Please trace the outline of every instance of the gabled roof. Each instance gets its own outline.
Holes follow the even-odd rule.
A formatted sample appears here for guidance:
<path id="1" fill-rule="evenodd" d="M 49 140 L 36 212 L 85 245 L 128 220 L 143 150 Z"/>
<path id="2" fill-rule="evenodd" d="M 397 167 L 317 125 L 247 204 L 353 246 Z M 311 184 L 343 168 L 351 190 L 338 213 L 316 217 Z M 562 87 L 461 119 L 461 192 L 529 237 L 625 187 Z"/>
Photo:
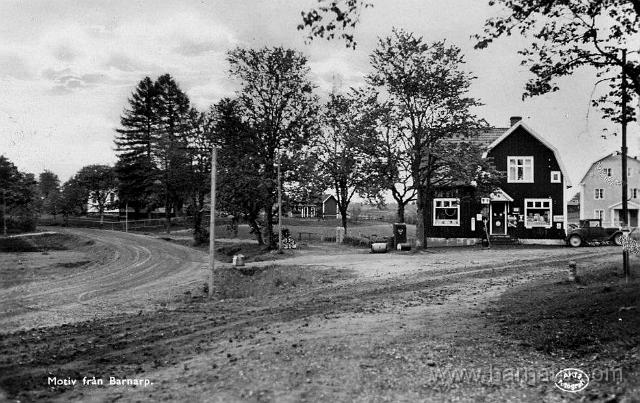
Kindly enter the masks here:
<path id="1" fill-rule="evenodd" d="M 567 205 L 579 205 L 580 203 L 580 192 L 577 192 L 567 203 Z"/>
<path id="2" fill-rule="evenodd" d="M 328 199 L 332 198 L 336 199 L 334 198 L 336 197 L 331 194 L 323 194 L 322 197 L 322 203 L 325 203 Z"/>
<path id="3" fill-rule="evenodd" d="M 515 200 L 503 190 L 499 188 L 490 194 L 490 200 L 493 201 L 505 201 L 512 202 Z"/>
<path id="4" fill-rule="evenodd" d="M 590 172 L 594 165 L 595 165 L 603 160 L 614 156 L 621 155 L 621 151 L 615 151 L 611 152 L 608 152 L 607 154 L 596 160 L 591 164 L 580 181 L 579 184 L 581 184 L 585 183 L 585 180 L 589 172 Z M 634 156 L 628 155 L 627 157 L 628 161 L 630 159 L 640 160 L 638 156 Z"/>
<path id="5" fill-rule="evenodd" d="M 566 183 L 567 186 L 571 186 L 570 180 L 559 153 L 557 149 L 547 140 L 522 121 L 519 121 L 491 143 L 483 154 L 483 158 L 486 158 L 489 152 L 509 136 L 516 130 L 521 127 L 543 144 L 551 150 L 554 154 Z"/>
<path id="6" fill-rule="evenodd" d="M 461 135 L 453 137 L 452 139 L 448 139 L 449 141 L 458 142 L 467 141 L 480 147 L 483 149 L 487 147 L 494 141 L 502 135 L 509 128 L 503 128 L 489 127 L 484 129 L 479 130 L 475 136 L 471 136 L 467 137 Z"/>

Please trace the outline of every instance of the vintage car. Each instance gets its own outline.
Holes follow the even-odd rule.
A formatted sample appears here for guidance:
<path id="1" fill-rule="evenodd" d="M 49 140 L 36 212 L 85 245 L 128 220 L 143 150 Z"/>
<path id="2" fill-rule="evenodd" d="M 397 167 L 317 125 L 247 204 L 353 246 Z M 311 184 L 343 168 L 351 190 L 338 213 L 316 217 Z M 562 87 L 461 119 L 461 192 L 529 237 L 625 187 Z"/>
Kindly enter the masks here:
<path id="1" fill-rule="evenodd" d="M 604 228 L 602 225 L 601 219 L 585 219 L 580 221 L 579 227 L 573 226 L 573 228 L 569 229 L 566 239 L 567 244 L 573 247 L 578 247 L 593 242 L 612 242 L 616 245 L 620 246 L 622 243 L 623 231 L 619 228 Z"/>

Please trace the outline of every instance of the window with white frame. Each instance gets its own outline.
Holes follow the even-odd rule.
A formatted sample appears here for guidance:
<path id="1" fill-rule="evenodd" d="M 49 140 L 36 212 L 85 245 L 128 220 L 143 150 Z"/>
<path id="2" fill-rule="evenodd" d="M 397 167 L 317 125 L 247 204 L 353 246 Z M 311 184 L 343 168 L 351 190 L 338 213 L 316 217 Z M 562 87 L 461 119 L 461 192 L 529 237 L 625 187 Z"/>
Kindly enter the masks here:
<path id="1" fill-rule="evenodd" d="M 525 199 L 525 228 L 541 227 L 550 228 L 552 225 L 552 199 Z"/>
<path id="2" fill-rule="evenodd" d="M 629 198 L 637 199 L 639 194 L 640 193 L 638 188 L 631 188 L 633 189 L 629 189 Z"/>
<path id="3" fill-rule="evenodd" d="M 602 188 L 598 188 L 594 189 L 594 199 L 598 200 L 599 199 L 604 199 L 604 189 Z"/>
<path id="4" fill-rule="evenodd" d="M 595 209 L 594 212 L 594 218 L 597 219 L 601 219 L 603 222 L 605 219 L 605 213 L 603 209 Z"/>
<path id="5" fill-rule="evenodd" d="M 561 183 L 561 172 L 559 171 L 551 171 L 551 183 Z"/>
<path id="6" fill-rule="evenodd" d="M 533 164 L 533 156 L 509 156 L 508 158 L 507 171 L 508 169 L 507 182 L 510 183 L 534 183 Z"/>
<path id="7" fill-rule="evenodd" d="M 460 226 L 460 206 L 459 199 L 455 198 L 435 198 L 433 201 L 433 226 Z"/>
<path id="8" fill-rule="evenodd" d="M 612 176 L 612 168 L 605 168 L 604 171 L 607 177 L 608 175 L 608 177 Z"/>

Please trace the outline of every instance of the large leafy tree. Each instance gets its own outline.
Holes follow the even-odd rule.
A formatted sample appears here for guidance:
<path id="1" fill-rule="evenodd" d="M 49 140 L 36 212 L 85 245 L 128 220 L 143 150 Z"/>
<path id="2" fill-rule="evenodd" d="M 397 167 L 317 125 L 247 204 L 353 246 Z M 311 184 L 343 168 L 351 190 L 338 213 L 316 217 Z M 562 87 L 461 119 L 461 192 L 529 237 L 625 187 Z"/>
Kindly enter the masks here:
<path id="1" fill-rule="evenodd" d="M 85 215 L 89 197 L 85 187 L 78 181 L 77 176 L 74 176 L 64 183 L 61 190 L 60 211 L 66 221 L 70 215 Z"/>
<path id="2" fill-rule="evenodd" d="M 219 147 L 218 156 L 217 185 L 217 208 L 231 215 L 236 219 L 243 218 L 249 225 L 259 244 L 264 245 L 264 239 L 259 221 L 259 216 L 263 206 L 263 201 L 267 195 L 267 187 L 264 182 L 258 151 L 252 140 L 251 129 L 242 119 L 240 106 L 237 100 L 224 98 L 212 108 L 212 113 L 215 117 L 215 131 Z"/>
<path id="3" fill-rule="evenodd" d="M 214 144 L 215 115 L 213 111 L 205 112 L 200 112 L 193 108 L 188 113 L 188 127 L 181 139 L 186 146 L 180 151 L 185 164 L 180 169 L 178 174 L 185 180 L 180 188 L 188 205 L 189 213 L 193 218 L 194 240 L 197 245 L 207 241 L 208 234 L 202 222 L 206 202 L 205 198 L 211 189 L 212 148 Z"/>
<path id="4" fill-rule="evenodd" d="M 263 203 L 266 219 L 266 228 L 269 246 L 274 248 L 278 237 L 273 233 L 274 215 L 274 208 L 276 204 L 277 178 L 275 163 L 280 155 L 281 170 L 284 177 L 289 177 L 295 173 L 297 156 L 300 150 L 304 149 L 316 132 L 316 114 L 318 106 L 317 98 L 313 93 L 313 86 L 309 78 L 309 69 L 306 57 L 296 51 L 279 47 L 270 48 L 266 47 L 258 49 L 236 48 L 228 53 L 231 76 L 239 81 L 238 102 L 244 122 L 250 129 L 246 132 L 254 146 L 253 163 L 257 164 L 265 194 Z"/>
<path id="5" fill-rule="evenodd" d="M 615 121 L 620 119 L 620 73 L 624 68 L 635 98 L 640 94 L 640 61 L 637 48 L 640 26 L 640 0 L 490 0 L 489 5 L 504 10 L 503 15 L 490 18 L 486 21 L 483 33 L 475 35 L 478 49 L 485 48 L 496 39 L 516 33 L 529 37 L 534 41 L 519 53 L 523 56 L 522 64 L 528 66 L 534 77 L 525 84 L 524 97 L 545 94 L 559 90 L 558 78 L 569 75 L 578 69 L 588 67 L 596 69 L 600 80 L 609 83 L 611 89 L 593 101 L 594 106 L 600 107 L 605 116 Z M 309 40 L 317 37 L 331 39 L 337 37 L 343 39 L 348 47 L 355 47 L 356 42 L 352 31 L 358 23 L 361 11 L 374 3 L 362 0 L 318 0 L 318 6 L 302 13 L 302 20 L 297 29 L 307 31 Z M 622 56 L 622 48 L 629 49 L 629 56 L 625 63 Z M 629 119 L 635 119 L 635 110 L 628 107 Z"/>
<path id="6" fill-rule="evenodd" d="M 535 96 L 559 90 L 558 78 L 569 75 L 578 69 L 586 67 L 595 68 L 601 80 L 609 82 L 611 90 L 592 102 L 601 107 L 606 117 L 619 120 L 620 76 L 622 69 L 626 72 L 629 85 L 635 97 L 640 96 L 640 60 L 637 52 L 640 24 L 640 0 L 492 0 L 490 4 L 507 10 L 504 15 L 487 19 L 483 34 L 476 35 L 478 42 L 475 48 L 484 48 L 497 38 L 517 33 L 532 38 L 532 44 L 519 52 L 523 57 L 523 62 L 535 76 L 526 84 L 524 96 Z M 622 48 L 629 49 L 629 57 L 623 63 Z M 629 108 L 630 118 L 634 117 L 633 109 Z"/>
<path id="7" fill-rule="evenodd" d="M 310 10 L 302 12 L 302 22 L 297 26 L 298 30 L 307 30 L 307 39 L 311 40 L 316 37 L 323 38 L 330 40 L 336 37 L 343 39 L 348 47 L 355 48 L 356 43 L 353 31 L 359 21 L 361 10 L 365 8 L 370 7 L 372 3 L 362 0 L 318 0 L 318 7 Z"/>
<path id="8" fill-rule="evenodd" d="M 408 154 L 413 185 L 417 192 L 418 223 L 417 228 L 418 244 L 425 247 L 426 236 L 424 222 L 429 219 L 428 201 L 432 196 L 443 155 L 456 149 L 442 151 L 456 135 L 471 136 L 484 125 L 471 110 L 480 104 L 477 100 L 467 95 L 473 76 L 463 70 L 464 58 L 459 48 L 447 45 L 444 41 L 429 43 L 409 32 L 394 29 L 392 35 L 381 39 L 370 57 L 372 71 L 366 78 L 368 84 L 386 97 L 396 127 Z"/>
<path id="9" fill-rule="evenodd" d="M 107 208 L 112 206 L 111 200 L 118 188 L 117 177 L 113 168 L 107 165 L 89 165 L 80 169 L 74 178 L 80 188 L 84 190 L 86 199 L 91 203 L 95 204 L 102 222 L 104 218 L 104 212 Z"/>
<path id="10" fill-rule="evenodd" d="M 42 211 L 49 214 L 53 215 L 54 219 L 60 211 L 60 181 L 57 175 L 50 171 L 46 170 L 39 175 L 38 184 L 38 188 L 42 201 Z"/>
<path id="11" fill-rule="evenodd" d="M 402 119 L 394 114 L 398 112 L 391 104 L 385 101 L 381 101 L 379 95 L 374 88 L 368 88 L 362 91 L 367 91 L 371 96 L 363 107 L 367 108 L 376 120 L 376 136 L 365 144 L 364 151 L 369 162 L 370 175 L 374 179 L 374 186 L 378 189 L 372 189 L 372 193 L 380 194 L 385 191 L 389 191 L 396 204 L 396 209 L 397 222 L 405 223 L 405 210 L 407 205 L 416 199 L 416 190 L 411 173 L 411 152 L 410 139 L 402 129 Z"/>
<path id="12" fill-rule="evenodd" d="M 317 162 L 317 173 L 323 178 L 330 189 L 335 192 L 338 209 L 341 215 L 342 227 L 347 231 L 347 215 L 350 203 L 355 194 L 365 195 L 369 196 L 377 191 L 377 178 L 371 174 L 372 169 L 367 166 L 376 160 L 367 158 L 366 149 L 367 145 L 375 139 L 376 126 L 377 120 L 371 109 L 365 106 L 370 100 L 368 95 L 361 92 L 353 91 L 347 95 L 331 94 L 329 99 L 321 115 L 322 129 L 322 134 L 317 140 L 314 148 Z"/>
<path id="13" fill-rule="evenodd" d="M 33 229 L 34 225 L 32 219 L 38 208 L 37 193 L 38 195 L 37 183 L 33 174 L 25 173 L 21 172 L 9 159 L 0 154 L 0 202 L 2 203 L 1 216 L 3 220 L 10 216 L 19 216 L 27 225 L 21 224 L 22 229 Z"/>

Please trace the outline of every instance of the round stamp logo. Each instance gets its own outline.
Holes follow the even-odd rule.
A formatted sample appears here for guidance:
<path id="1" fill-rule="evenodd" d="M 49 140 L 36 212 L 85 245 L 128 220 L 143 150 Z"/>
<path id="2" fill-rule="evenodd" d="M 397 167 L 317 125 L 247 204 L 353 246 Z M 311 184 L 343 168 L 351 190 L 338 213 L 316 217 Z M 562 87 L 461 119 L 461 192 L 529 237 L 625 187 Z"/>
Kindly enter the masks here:
<path id="1" fill-rule="evenodd" d="M 555 386 L 561 390 L 567 392 L 571 392 L 575 393 L 584 390 L 588 386 L 589 382 L 589 378 L 587 374 L 583 371 L 579 369 L 573 368 L 568 368 L 560 371 L 555 375 L 554 382 Z"/>

